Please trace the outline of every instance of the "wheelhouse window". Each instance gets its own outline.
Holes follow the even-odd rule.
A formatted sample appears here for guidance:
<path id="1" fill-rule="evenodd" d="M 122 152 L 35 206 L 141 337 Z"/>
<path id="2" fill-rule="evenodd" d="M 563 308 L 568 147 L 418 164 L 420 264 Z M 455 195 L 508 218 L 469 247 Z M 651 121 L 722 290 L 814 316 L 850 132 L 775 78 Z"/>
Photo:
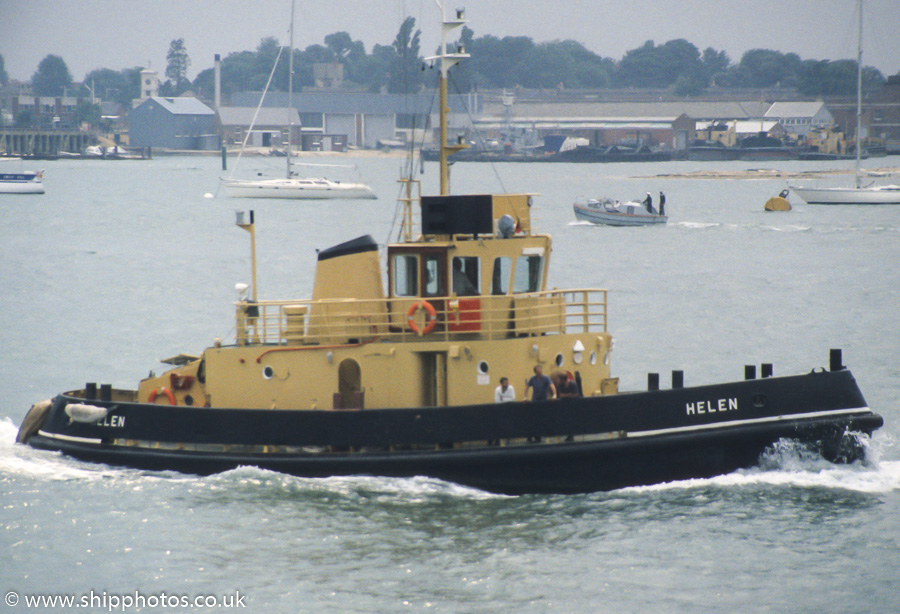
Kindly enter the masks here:
<path id="1" fill-rule="evenodd" d="M 396 254 L 393 258 L 393 268 L 394 296 L 418 296 L 418 256 L 412 255 Z"/>
<path id="2" fill-rule="evenodd" d="M 480 268 L 479 258 L 475 257 L 454 257 L 452 260 L 452 274 L 453 292 L 458 296 L 476 296 L 480 294 L 479 272 Z"/>
<path id="3" fill-rule="evenodd" d="M 511 273 L 511 259 L 508 257 L 498 257 L 494 261 L 492 276 L 491 295 L 504 295 L 508 292 Z"/>
<path id="4" fill-rule="evenodd" d="M 543 257 L 538 255 L 522 255 L 517 258 L 513 284 L 513 293 L 521 293 L 538 292 L 540 289 L 543 261 Z"/>
<path id="5" fill-rule="evenodd" d="M 423 296 L 442 296 L 446 294 L 440 268 L 441 259 L 436 255 L 427 255 L 424 259 L 424 264 L 425 286 Z"/>

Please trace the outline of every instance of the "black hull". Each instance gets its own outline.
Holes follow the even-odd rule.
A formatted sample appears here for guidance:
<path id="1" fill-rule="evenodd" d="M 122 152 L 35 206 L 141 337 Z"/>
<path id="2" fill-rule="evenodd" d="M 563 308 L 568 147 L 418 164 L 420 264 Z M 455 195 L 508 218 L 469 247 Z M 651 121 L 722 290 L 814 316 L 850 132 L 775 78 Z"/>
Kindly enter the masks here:
<path id="1" fill-rule="evenodd" d="M 85 400 L 65 395 L 57 396 L 41 429 L 26 442 L 33 447 L 59 451 L 84 460 L 141 468 L 211 474 L 245 464 L 301 476 L 370 475 L 401 477 L 426 475 L 490 491 L 510 494 L 590 492 L 683 479 L 709 477 L 755 465 L 766 448 L 784 437 L 814 445 L 828 460 L 854 460 L 862 449 L 841 447 L 848 431 L 870 434 L 882 425 L 882 418 L 869 410 L 849 370 L 679 389 L 537 403 L 516 403 L 459 407 L 349 411 L 303 411 L 194 408 L 94 401 L 88 403 L 109 408 L 108 417 L 99 423 L 70 422 L 65 412 L 66 404 Z"/>

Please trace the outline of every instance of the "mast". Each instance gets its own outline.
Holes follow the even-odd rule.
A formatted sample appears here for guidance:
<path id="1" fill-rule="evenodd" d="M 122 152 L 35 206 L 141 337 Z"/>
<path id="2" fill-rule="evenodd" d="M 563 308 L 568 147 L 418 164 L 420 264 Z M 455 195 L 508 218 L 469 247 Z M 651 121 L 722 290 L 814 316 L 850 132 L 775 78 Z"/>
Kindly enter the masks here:
<path id="1" fill-rule="evenodd" d="M 858 41 L 857 60 L 858 70 L 857 79 L 856 140 L 855 175 L 855 186 L 858 190 L 861 184 L 860 177 L 861 139 L 861 119 L 862 113 L 861 109 L 862 99 L 862 61 L 863 49 L 862 45 L 863 29 L 863 0 L 859 0 L 858 5 L 859 14 L 858 17 Z"/>
<path id="2" fill-rule="evenodd" d="M 447 52 L 446 42 L 447 34 L 453 30 L 467 23 L 464 9 L 455 9 L 455 19 L 447 19 L 445 7 L 439 0 L 435 0 L 442 13 L 442 24 L 440 48 L 440 55 L 426 58 L 426 60 L 439 60 L 439 106 L 440 128 L 439 136 L 440 140 L 440 195 L 446 195 L 450 194 L 448 156 L 455 152 L 468 147 L 461 141 L 454 145 L 447 145 L 447 124 L 449 112 L 447 90 L 447 76 L 450 68 L 455 65 L 461 60 L 469 57 L 462 45 L 458 45 L 454 53 Z"/>
<path id="3" fill-rule="evenodd" d="M 257 278 L 256 243 L 255 242 L 255 229 L 254 210 L 249 210 L 249 223 L 244 219 L 245 211 L 236 211 L 236 225 L 249 232 L 251 239 L 251 266 L 252 300 L 254 303 L 258 303 Z"/>
<path id="4" fill-rule="evenodd" d="M 294 26 L 295 0 L 291 1 L 291 15 L 289 31 L 289 75 L 288 108 L 287 124 L 288 128 L 288 133 L 286 151 L 286 159 L 287 163 L 286 174 L 286 178 L 290 179 L 291 175 L 291 143 L 293 134 L 292 111 L 293 70 Z"/>

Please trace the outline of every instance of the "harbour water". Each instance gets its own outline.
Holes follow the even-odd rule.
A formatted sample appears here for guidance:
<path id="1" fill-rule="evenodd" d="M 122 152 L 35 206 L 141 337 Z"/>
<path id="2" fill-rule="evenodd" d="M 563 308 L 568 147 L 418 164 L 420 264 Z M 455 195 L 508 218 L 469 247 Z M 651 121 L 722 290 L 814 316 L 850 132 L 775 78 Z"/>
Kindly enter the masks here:
<path id="1" fill-rule="evenodd" d="M 776 377 L 827 365 L 829 348 L 841 348 L 870 406 L 885 417 L 885 426 L 869 442 L 871 462 L 832 466 L 786 444 L 763 459 L 760 467 L 715 478 L 586 495 L 502 497 L 430 479 L 335 478 L 302 479 L 247 467 L 206 478 L 88 464 L 14 444 L 17 427 L 32 403 L 91 381 L 129 388 L 167 357 L 233 338 L 234 283 L 250 281 L 249 237 L 234 225 L 234 210 L 256 210 L 260 299 L 310 296 L 316 251 L 369 232 L 381 244 L 391 237 L 402 158 L 373 156 L 357 158 L 358 175 L 380 195 L 375 201 L 288 202 L 202 197 L 217 190 L 221 162 L 215 157 L 161 157 L 148 161 L 45 161 L 45 196 L 0 195 L 0 391 L 0 548 L 0 589 L 9 612 L 28 611 L 26 599 L 56 595 L 82 600 L 81 611 L 420 612 L 780 612 L 891 613 L 900 611 L 900 362 L 900 207 L 812 207 L 792 196 L 793 212 L 764 213 L 763 203 L 788 185 L 787 178 L 687 179 L 660 175 L 703 170 L 851 168 L 852 162 L 592 164 L 457 164 L 452 167 L 454 192 L 533 192 L 535 228 L 554 235 L 550 286 L 609 288 L 609 328 L 617 341 L 611 363 L 623 390 L 645 389 L 648 372 L 684 371 L 687 386 L 743 378 L 743 365 L 773 363 Z M 571 205 L 577 196 L 631 198 L 666 192 L 669 223 L 663 227 L 609 228 L 574 222 Z M 239 173 L 282 172 L 283 159 L 242 159 Z M 436 165 L 428 163 L 422 193 L 436 193 Z M 880 166 L 900 167 L 900 157 L 878 160 Z M 508 374 L 514 386 L 522 386 L 527 373 Z"/>

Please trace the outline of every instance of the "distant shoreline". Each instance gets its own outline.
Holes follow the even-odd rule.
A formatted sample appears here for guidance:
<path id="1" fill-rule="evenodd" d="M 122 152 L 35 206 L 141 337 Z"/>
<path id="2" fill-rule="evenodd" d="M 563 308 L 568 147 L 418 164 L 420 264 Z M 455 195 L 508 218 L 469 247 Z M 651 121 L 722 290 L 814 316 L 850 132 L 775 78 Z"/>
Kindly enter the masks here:
<path id="1" fill-rule="evenodd" d="M 854 169 L 838 169 L 791 171 L 786 171 L 770 168 L 762 168 L 760 169 L 736 170 L 705 170 L 680 173 L 663 173 L 652 175 L 638 175 L 634 178 L 712 179 L 757 179 L 790 178 L 813 179 L 824 176 L 839 175 L 850 175 L 854 173 Z M 868 169 L 864 172 L 873 178 L 895 174 L 900 174 L 900 167 L 884 167 L 886 168 Z"/>

